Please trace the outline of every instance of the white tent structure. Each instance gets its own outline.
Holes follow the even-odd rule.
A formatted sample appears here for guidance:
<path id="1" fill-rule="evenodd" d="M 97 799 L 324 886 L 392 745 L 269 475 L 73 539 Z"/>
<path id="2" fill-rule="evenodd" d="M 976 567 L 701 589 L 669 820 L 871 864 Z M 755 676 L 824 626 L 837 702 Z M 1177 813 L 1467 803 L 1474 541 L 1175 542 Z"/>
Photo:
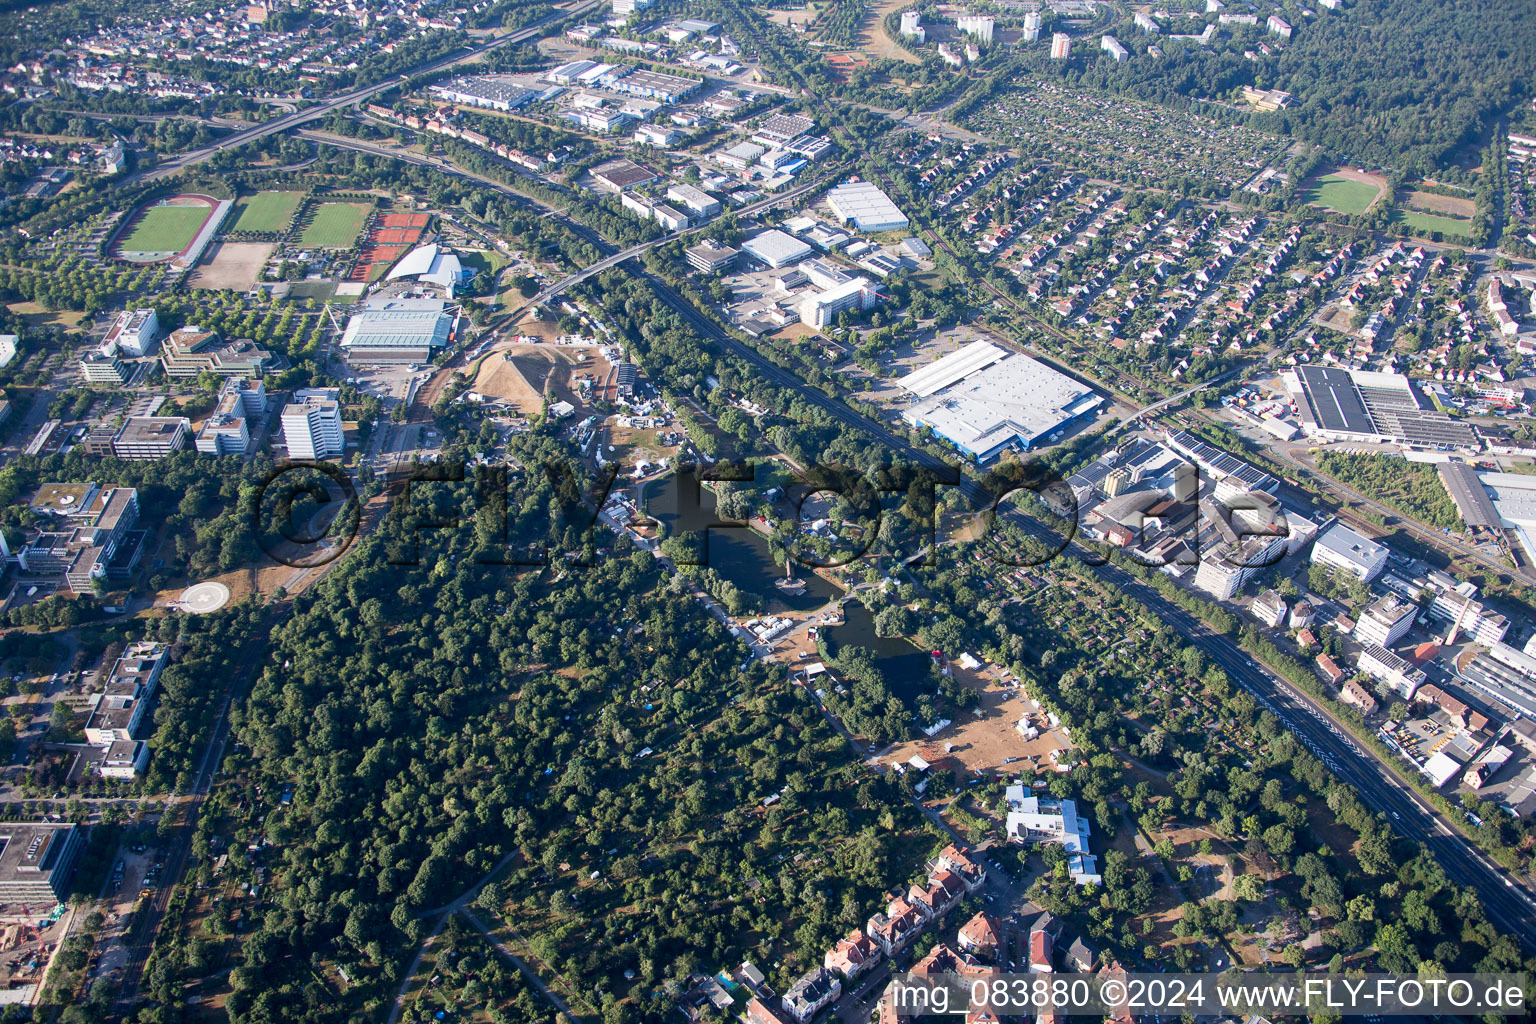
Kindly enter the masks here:
<path id="1" fill-rule="evenodd" d="M 465 270 L 457 256 L 436 243 L 428 243 L 411 250 L 387 274 L 386 280 L 391 281 L 414 277 L 420 282 L 438 285 L 446 289 L 451 297 L 454 288 L 473 275 Z"/>

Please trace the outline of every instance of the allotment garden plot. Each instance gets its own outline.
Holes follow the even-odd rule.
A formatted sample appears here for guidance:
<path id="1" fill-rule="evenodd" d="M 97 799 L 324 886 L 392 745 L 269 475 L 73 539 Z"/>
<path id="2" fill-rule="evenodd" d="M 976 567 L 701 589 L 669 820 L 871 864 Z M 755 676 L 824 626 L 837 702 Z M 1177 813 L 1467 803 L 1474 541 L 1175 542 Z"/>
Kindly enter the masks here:
<path id="1" fill-rule="evenodd" d="M 963 126 L 1021 151 L 1026 159 L 1046 159 L 1082 169 L 1094 176 L 1139 185 L 1180 186 L 1202 194 L 1227 195 L 1239 188 L 1256 173 L 1283 156 L 1287 145 L 1282 139 L 1208 117 L 1044 82 L 1015 87 L 965 118 Z"/>

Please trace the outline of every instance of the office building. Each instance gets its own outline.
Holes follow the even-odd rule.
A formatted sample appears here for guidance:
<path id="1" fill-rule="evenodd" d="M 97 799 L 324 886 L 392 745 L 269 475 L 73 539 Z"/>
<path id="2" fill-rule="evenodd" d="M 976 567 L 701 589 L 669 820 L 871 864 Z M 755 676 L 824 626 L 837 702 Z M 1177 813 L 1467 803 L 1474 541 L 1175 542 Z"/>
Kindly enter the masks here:
<path id="1" fill-rule="evenodd" d="M 137 778 L 147 765 L 149 753 L 148 744 L 141 740 L 113 741 L 104 746 L 97 756 L 97 774 L 104 778 L 123 780 L 131 780 Z"/>
<path id="2" fill-rule="evenodd" d="M 715 218 L 721 211 L 721 205 L 719 201 L 702 190 L 687 184 L 675 184 L 666 191 L 666 199 L 685 208 L 702 219 Z"/>
<path id="3" fill-rule="evenodd" d="M 1426 681 L 1425 674 L 1399 655 L 1374 644 L 1364 644 L 1358 658 L 1357 666 L 1361 671 L 1384 683 L 1391 691 L 1410 701 L 1416 692 Z"/>
<path id="4" fill-rule="evenodd" d="M 256 346 L 251 340 L 222 341 L 216 332 L 203 330 L 195 325 L 174 330 L 164 341 L 160 357 L 167 377 L 196 377 L 205 372 L 221 376 L 261 377 L 272 360 L 271 352 Z"/>
<path id="5" fill-rule="evenodd" d="M 826 197 L 829 206 L 844 225 L 851 225 L 861 232 L 872 233 L 907 229 L 909 220 L 884 191 L 871 183 L 859 181 L 842 184 L 831 190 Z"/>
<path id="6" fill-rule="evenodd" d="M 317 461 L 341 455 L 344 449 L 344 439 L 339 403 L 332 397 L 310 395 L 302 400 L 285 405 L 281 415 L 284 438 L 290 460 Z"/>
<path id="7" fill-rule="evenodd" d="M 247 422 L 244 416 L 228 413 L 221 408 L 216 410 L 208 416 L 198 433 L 194 445 L 197 451 L 211 455 L 244 454 L 250 450 L 251 439 Z"/>
<path id="8" fill-rule="evenodd" d="M 1241 506 L 1228 506 L 1214 499 L 1200 499 L 1196 547 L 1201 558 L 1193 583 L 1220 600 L 1229 600 L 1262 571 L 1278 562 L 1285 554 L 1287 537 L 1284 531 L 1284 514 L 1277 501 L 1267 494 L 1249 495 Z"/>
<path id="9" fill-rule="evenodd" d="M 367 301 L 361 311 L 351 315 L 339 345 L 349 363 L 356 365 L 387 363 L 427 363 L 453 340 L 455 317 L 444 300 L 376 297 Z"/>
<path id="10" fill-rule="evenodd" d="M 46 519 L 45 527 L 30 532 L 13 559 L 23 570 L 37 575 L 62 574 L 67 587 L 74 593 L 89 593 L 97 579 L 126 577 L 143 552 L 144 532 L 132 530 L 139 513 L 136 490 L 130 486 L 100 489 L 93 483 L 45 483 L 29 506 Z"/>
<path id="11" fill-rule="evenodd" d="M 264 416 L 267 410 L 267 397 L 263 380 L 256 379 L 233 378 L 225 382 L 221 390 L 221 398 L 234 397 L 238 400 L 238 408 L 232 407 L 232 411 L 236 411 L 241 415 L 254 420 Z"/>
<path id="12" fill-rule="evenodd" d="M 690 267 L 705 273 L 715 273 L 731 269 L 741 251 L 711 242 L 706 242 L 685 249 L 685 257 Z"/>
<path id="13" fill-rule="evenodd" d="M 69 882 L 84 841 L 81 829 L 73 823 L 31 822 L 0 822 L 0 902 L 44 904 L 62 902 L 69 894 Z"/>
<path id="14" fill-rule="evenodd" d="M 113 385 L 125 383 L 131 375 L 132 371 L 129 365 L 121 359 L 115 346 L 85 353 L 80 360 L 80 369 L 83 378 L 90 383 Z"/>
<path id="15" fill-rule="evenodd" d="M 94 746 L 133 741 L 163 672 L 169 661 L 169 650 L 165 645 L 149 641 L 139 641 L 129 645 L 95 695 L 95 703 L 84 729 L 86 742 Z"/>
<path id="16" fill-rule="evenodd" d="M 1489 646 L 1503 641 L 1510 628 L 1506 617 L 1474 599 L 1476 588 L 1470 584 L 1462 584 L 1458 589 L 1435 587 L 1427 613 L 1430 618 L 1451 625 L 1447 643 L 1470 641 Z"/>
<path id="17" fill-rule="evenodd" d="M 114 347 L 126 356 L 138 358 L 152 354 L 159 329 L 158 317 L 155 309 L 139 309 L 121 312 L 109 328 L 103 339 L 102 348 Z"/>
<path id="18" fill-rule="evenodd" d="M 1364 644 L 1372 644 L 1388 649 L 1408 632 L 1417 618 L 1417 607 L 1395 594 L 1387 594 L 1372 603 L 1356 622 L 1353 634 L 1357 640 Z"/>
<path id="19" fill-rule="evenodd" d="M 1089 851 L 1090 826 L 1086 818 L 1079 815 L 1075 800 L 1033 796 L 1021 783 L 1008 786 L 1005 794 L 1008 808 L 1005 831 L 1010 840 L 1026 844 L 1047 843 L 1060 845 L 1066 851 L 1069 876 L 1079 885 L 1100 882 L 1095 856 Z"/>
<path id="20" fill-rule="evenodd" d="M 872 307 L 879 302 L 879 294 L 867 278 L 857 277 L 822 291 L 806 295 L 797 303 L 801 321 L 819 330 L 835 322 L 840 314 L 847 311 L 861 311 Z"/>
<path id="21" fill-rule="evenodd" d="M 1053 33 L 1050 55 L 1051 59 L 1065 60 L 1070 58 L 1071 52 L 1071 38 L 1064 33 Z"/>
<path id="22" fill-rule="evenodd" d="M 244 454 L 251 450 L 253 434 L 259 427 L 266 410 L 266 398 L 263 381 L 233 378 L 225 383 L 214 411 L 205 421 L 196 438 L 195 446 L 198 451 L 210 454 Z"/>
<path id="23" fill-rule="evenodd" d="M 1319 533 L 1312 550 L 1311 562 L 1350 574 L 1364 582 L 1370 582 L 1385 569 L 1389 553 L 1387 547 L 1369 539 L 1336 521 Z"/>
<path id="24" fill-rule="evenodd" d="M 187 447 L 190 430 L 190 421 L 187 417 L 173 416 L 141 416 L 128 418 L 112 442 L 113 453 L 117 458 L 131 460 L 157 460 Z"/>

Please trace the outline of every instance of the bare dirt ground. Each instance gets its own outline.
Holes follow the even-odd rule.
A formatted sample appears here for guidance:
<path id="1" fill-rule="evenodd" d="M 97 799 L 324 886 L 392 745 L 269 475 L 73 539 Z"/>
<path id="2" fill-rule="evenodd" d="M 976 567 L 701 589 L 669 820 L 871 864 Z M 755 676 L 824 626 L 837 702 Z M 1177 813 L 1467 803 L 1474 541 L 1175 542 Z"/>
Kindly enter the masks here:
<path id="1" fill-rule="evenodd" d="M 884 0 L 874 6 L 866 16 L 866 20 L 859 37 L 861 48 L 873 59 L 895 59 L 917 64 L 922 62 L 887 34 L 884 25 L 885 18 L 890 14 L 910 4 L 911 0 Z"/>
<path id="2" fill-rule="evenodd" d="M 262 269 L 276 247 L 272 242 L 226 242 L 217 243 L 192 275 L 190 283 L 194 288 L 247 290 L 256 284 Z"/>
<path id="3" fill-rule="evenodd" d="M 1429 212 L 1447 214 L 1464 218 L 1471 218 L 1476 213 L 1475 202 L 1470 199 L 1464 199 L 1415 190 L 1408 192 L 1405 201 L 1409 206 Z"/>
<path id="4" fill-rule="evenodd" d="M 1025 691 L 1003 681 L 1000 668 L 984 664 L 978 670 L 967 670 L 952 662 L 952 675 L 961 685 L 979 692 L 982 698 L 976 707 L 957 714 L 952 724 L 929 740 L 903 742 L 885 751 L 881 758 L 891 763 L 904 763 L 916 755 L 928 760 L 949 756 L 958 776 L 1001 770 L 1011 772 L 1054 771 L 1051 753 L 1072 748 L 1069 740 L 1050 726 L 1043 713 L 1029 702 Z M 1014 727 L 1025 714 L 1041 733 L 1036 739 L 1026 741 Z"/>
<path id="5" fill-rule="evenodd" d="M 1349 180 L 1371 185 L 1378 189 L 1377 197 L 1367 208 L 1365 212 L 1369 212 L 1381 199 L 1385 192 L 1388 182 L 1387 177 L 1346 167 L 1339 167 L 1330 172 Z"/>
<path id="6" fill-rule="evenodd" d="M 792 24 L 807 25 L 814 20 L 816 12 L 809 9 L 790 10 L 763 8 L 756 8 L 757 12 L 767 20 L 782 27 L 786 27 Z"/>
<path id="7" fill-rule="evenodd" d="M 583 406 L 575 386 L 575 377 L 590 373 L 599 383 L 606 379 L 611 369 L 596 347 L 543 344 L 511 344 L 494 349 L 481 363 L 472 388 L 480 394 L 513 402 L 526 416 L 539 413 L 546 388 L 555 400 L 567 400 L 579 408 Z"/>

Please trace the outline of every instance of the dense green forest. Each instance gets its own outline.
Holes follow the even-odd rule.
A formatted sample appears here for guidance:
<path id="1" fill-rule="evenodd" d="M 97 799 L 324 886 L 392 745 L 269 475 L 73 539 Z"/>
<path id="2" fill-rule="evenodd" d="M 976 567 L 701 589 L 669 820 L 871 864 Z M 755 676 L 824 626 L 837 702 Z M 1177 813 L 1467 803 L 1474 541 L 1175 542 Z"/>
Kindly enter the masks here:
<path id="1" fill-rule="evenodd" d="M 597 556 L 574 488 L 536 473 L 512 480 L 506 537 L 491 503 L 477 509 L 467 485 L 417 485 L 408 513 L 401 504 L 314 592 L 300 596 L 245 704 L 232 715 L 236 743 L 195 842 L 199 852 L 238 847 L 243 865 L 268 869 L 275 880 L 240 946 L 229 1009 L 235 1022 L 377 1020 L 438 907 L 471 887 L 510 852 L 509 870 L 481 894 L 478 913 L 503 914 L 529 936 L 535 957 L 569 979 L 605 1021 L 660 1020 L 675 1011 L 652 991 L 673 992 L 692 970 L 756 956 L 782 981 L 869 914 L 888 885 L 907 880 L 935 844 L 897 787 L 868 774 L 808 699 L 768 665 L 742 665 L 742 647 L 664 575 L 652 556 L 604 535 Z M 586 552 L 594 564 L 529 571 L 502 566 L 509 539 Z M 204 963 L 180 940 L 165 944 L 154 982 L 167 998 Z M 551 439 L 535 432 L 518 438 L 514 457 L 527 466 L 569 454 Z M 456 532 L 416 527 L 455 514 L 466 520 Z M 334 967 L 351 979 L 343 999 L 329 985 Z M 226 918 L 198 941 L 231 935 Z"/>
<path id="2" fill-rule="evenodd" d="M 1437 528 L 1460 529 L 1462 524 L 1456 507 L 1440 480 L 1438 471 L 1434 465 L 1409 462 L 1400 458 L 1322 451 L 1318 456 L 1318 466 L 1325 473 L 1366 496 L 1398 510 L 1406 515 Z"/>

